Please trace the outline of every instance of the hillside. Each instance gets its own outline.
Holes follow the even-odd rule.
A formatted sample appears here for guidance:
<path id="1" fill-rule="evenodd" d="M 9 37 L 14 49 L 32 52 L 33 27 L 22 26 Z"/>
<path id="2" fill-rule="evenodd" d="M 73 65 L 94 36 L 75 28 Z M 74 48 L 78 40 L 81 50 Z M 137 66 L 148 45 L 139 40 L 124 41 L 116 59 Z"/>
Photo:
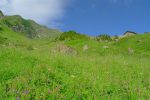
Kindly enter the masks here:
<path id="1" fill-rule="evenodd" d="M 60 30 L 50 29 L 44 26 L 40 25 L 35 22 L 31 20 L 26 20 L 22 18 L 22 17 L 18 15 L 10 16 L 4 16 L 4 15 L 1 11 L 0 13 L 0 23 L 2 26 L 6 26 L 13 30 L 13 31 L 18 32 L 30 38 L 44 38 L 48 37 L 53 38 L 57 37 L 62 32 L 58 31 Z"/>
<path id="2" fill-rule="evenodd" d="M 37 34 L 28 34 L 32 31 L 35 31 L 37 27 L 41 28 L 39 25 L 32 21 L 24 20 L 19 16 L 6 16 L 1 18 L 0 35 L 0 100 L 40 100 L 38 99 L 47 100 L 139 100 L 150 100 L 150 72 L 149 74 L 150 66 L 150 34 L 139 34 L 132 36 L 122 38 L 117 41 L 98 41 L 93 38 L 90 38 L 85 35 L 79 34 L 72 31 L 66 32 L 62 34 L 54 41 L 48 38 L 36 39 L 29 39 L 37 36 Z M 12 30 L 12 26 L 15 26 L 19 24 L 19 30 L 13 29 Z M 24 25 L 22 27 L 26 27 L 21 30 L 20 29 L 20 25 Z M 37 25 L 32 28 L 33 23 Z M 8 20 L 9 24 L 6 23 Z"/>
<path id="3" fill-rule="evenodd" d="M 149 69 L 150 61 L 149 63 L 150 56 L 149 47 L 150 39 L 150 34 L 137 35 L 125 38 L 116 42 L 98 42 L 94 40 L 89 40 L 81 39 L 75 40 L 57 41 L 53 42 L 47 39 L 33 40 L 27 38 L 13 31 L 7 27 L 3 27 L 0 33 L 0 39 L 1 37 L 0 46 L 0 83 L 0 98 L 3 99 L 43 99 L 50 99 L 54 100 L 59 99 L 68 100 L 72 99 L 76 100 L 83 99 L 90 100 L 109 99 L 113 100 L 120 99 L 129 100 L 134 100 L 138 99 L 147 100 L 150 98 L 150 90 Z M 127 49 L 131 48 L 134 52 L 131 52 Z"/>

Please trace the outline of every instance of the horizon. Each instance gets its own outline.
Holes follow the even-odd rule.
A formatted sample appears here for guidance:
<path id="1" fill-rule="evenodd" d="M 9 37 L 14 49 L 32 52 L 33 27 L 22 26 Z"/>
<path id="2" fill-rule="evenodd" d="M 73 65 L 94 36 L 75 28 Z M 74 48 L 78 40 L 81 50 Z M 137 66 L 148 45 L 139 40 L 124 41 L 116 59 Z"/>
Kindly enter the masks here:
<path id="1" fill-rule="evenodd" d="M 2 0 L 2 2 L 0 2 L 0 10 L 6 15 L 19 15 L 26 19 L 30 19 L 35 21 L 40 24 L 46 26 L 50 28 L 54 28 L 58 29 L 62 31 L 66 31 L 73 30 L 80 33 L 85 34 L 92 36 L 96 36 L 100 34 L 108 34 L 112 36 L 115 35 L 121 35 L 127 31 L 132 31 L 138 33 L 150 32 L 149 31 L 149 25 L 150 21 L 148 16 L 150 15 L 149 11 L 150 7 L 148 5 L 150 1 L 146 0 L 145 1 L 137 0 L 100 0 L 102 1 L 96 0 L 86 0 L 81 1 L 77 0 L 63 0 L 63 2 L 60 0 L 46 0 L 42 1 L 36 0 L 31 1 L 29 0 L 24 0 L 20 1 L 16 0 L 8 1 L 10 0 Z M 30 9 L 31 9 L 30 12 L 26 12 Z M 32 10 L 32 4 L 34 4 Z M 40 2 L 41 4 L 38 3 Z"/>

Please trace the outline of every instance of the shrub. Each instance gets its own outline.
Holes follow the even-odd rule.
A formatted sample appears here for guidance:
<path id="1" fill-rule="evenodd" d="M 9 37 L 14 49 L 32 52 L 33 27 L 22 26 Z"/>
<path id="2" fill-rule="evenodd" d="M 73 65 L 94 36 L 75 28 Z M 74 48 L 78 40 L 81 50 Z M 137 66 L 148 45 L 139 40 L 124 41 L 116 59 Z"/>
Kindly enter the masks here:
<path id="1" fill-rule="evenodd" d="M 111 41 L 112 40 L 110 36 L 107 34 L 101 34 L 97 36 L 96 39 L 98 41 Z"/>
<path id="2" fill-rule="evenodd" d="M 0 27 L 0 31 L 2 31 L 3 30 L 1 24 Z"/>
<path id="3" fill-rule="evenodd" d="M 29 46 L 28 45 L 27 50 L 31 51 L 35 49 L 31 46 Z"/>
<path id="4" fill-rule="evenodd" d="M 114 41 L 118 41 L 119 37 L 120 36 L 115 35 L 113 38 Z"/>
<path id="5" fill-rule="evenodd" d="M 72 40 L 81 39 L 88 40 L 90 38 L 88 36 L 81 34 L 78 33 L 74 31 L 67 31 L 69 32 L 65 32 L 61 34 L 61 36 L 56 38 L 56 40 L 61 40 L 59 41 L 68 40 Z"/>
<path id="6" fill-rule="evenodd" d="M 0 36 L 0 44 L 3 44 L 7 39 L 7 38 Z"/>

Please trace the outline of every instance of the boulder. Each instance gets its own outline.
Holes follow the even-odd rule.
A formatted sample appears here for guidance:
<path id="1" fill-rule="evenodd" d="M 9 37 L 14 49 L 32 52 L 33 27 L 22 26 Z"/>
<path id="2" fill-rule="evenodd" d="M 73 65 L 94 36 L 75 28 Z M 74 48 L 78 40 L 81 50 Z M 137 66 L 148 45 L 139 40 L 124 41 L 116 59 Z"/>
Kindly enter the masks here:
<path id="1" fill-rule="evenodd" d="M 128 50 L 129 54 L 133 54 L 134 52 L 135 51 L 131 48 L 128 48 Z"/>
<path id="2" fill-rule="evenodd" d="M 137 34 L 137 33 L 130 31 L 126 31 L 124 34 L 124 36 L 132 36 Z"/>
<path id="3" fill-rule="evenodd" d="M 88 45 L 84 45 L 83 47 L 83 51 L 85 51 L 89 49 Z"/>
<path id="4" fill-rule="evenodd" d="M 69 55 L 77 55 L 77 51 L 73 48 L 69 46 L 62 44 L 58 44 L 58 46 L 57 44 L 55 48 L 54 46 L 53 53 L 58 53 L 56 52 Z"/>

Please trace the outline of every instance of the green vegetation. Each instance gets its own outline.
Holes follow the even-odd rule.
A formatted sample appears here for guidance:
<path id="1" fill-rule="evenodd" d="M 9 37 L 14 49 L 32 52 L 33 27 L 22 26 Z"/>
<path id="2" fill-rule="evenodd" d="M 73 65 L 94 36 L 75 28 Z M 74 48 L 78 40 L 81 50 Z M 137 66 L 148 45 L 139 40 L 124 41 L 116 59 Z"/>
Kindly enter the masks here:
<path id="1" fill-rule="evenodd" d="M 23 33 L 15 31 L 2 23 L 0 34 L 0 100 L 41 100 L 95 100 L 149 100 L 150 98 L 150 57 L 150 34 L 141 34 L 128 37 L 122 38 L 117 41 L 102 42 L 106 40 L 110 40 L 110 36 L 101 36 L 107 38 L 100 42 L 88 37 L 84 35 L 79 34 L 73 31 L 66 32 L 61 35 L 57 40 L 53 41 L 47 38 L 34 39 L 30 39 L 21 34 Z"/>
<path id="2" fill-rule="evenodd" d="M 61 34 L 61 32 L 57 30 L 53 29 L 48 29 L 47 27 L 43 26 L 42 26 L 31 20 L 26 20 L 21 17 L 21 16 L 16 15 L 14 16 L 6 16 L 0 19 L 0 23 L 4 26 L 6 26 L 12 29 L 13 31 L 21 33 L 25 36 L 29 37 L 30 38 L 55 38 Z"/>
<path id="3" fill-rule="evenodd" d="M 74 31 L 70 31 L 62 33 L 59 37 L 56 38 L 56 40 L 64 41 L 65 40 L 77 40 L 81 39 L 84 40 L 88 40 L 90 38 L 88 36 L 81 34 L 78 33 Z"/>
<path id="4" fill-rule="evenodd" d="M 8 39 L 1 36 L 0 37 L 0 44 L 2 44 Z"/>
<path id="5" fill-rule="evenodd" d="M 97 39 L 95 40 L 100 41 L 111 41 L 112 40 L 110 36 L 107 34 L 101 34 L 95 38 Z"/>

